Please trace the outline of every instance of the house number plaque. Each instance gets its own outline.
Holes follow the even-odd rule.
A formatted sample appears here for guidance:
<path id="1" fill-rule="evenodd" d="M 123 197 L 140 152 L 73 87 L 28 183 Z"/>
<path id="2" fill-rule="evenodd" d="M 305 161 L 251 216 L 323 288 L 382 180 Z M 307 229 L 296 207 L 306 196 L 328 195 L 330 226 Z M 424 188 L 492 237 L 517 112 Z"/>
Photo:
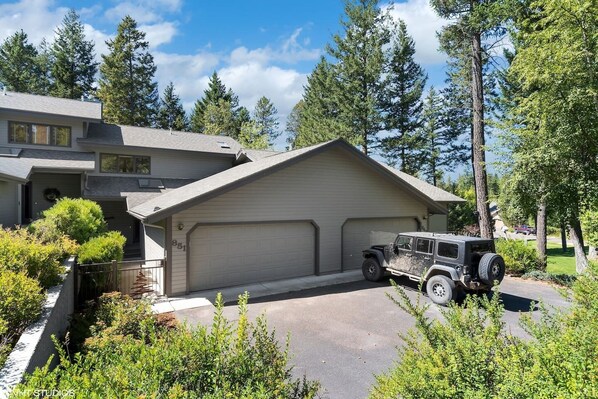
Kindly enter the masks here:
<path id="1" fill-rule="evenodd" d="M 176 240 L 172 240 L 172 246 L 177 248 L 178 249 L 183 249 L 181 250 L 186 251 L 186 245 L 181 242 L 179 242 Z"/>

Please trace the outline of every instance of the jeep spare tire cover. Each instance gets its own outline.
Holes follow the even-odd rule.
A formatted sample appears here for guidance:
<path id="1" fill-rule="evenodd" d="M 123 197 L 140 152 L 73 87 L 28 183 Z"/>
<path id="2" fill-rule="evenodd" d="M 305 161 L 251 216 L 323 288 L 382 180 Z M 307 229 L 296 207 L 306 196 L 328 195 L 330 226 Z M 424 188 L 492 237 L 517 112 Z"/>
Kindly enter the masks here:
<path id="1" fill-rule="evenodd" d="M 485 253 L 482 257 L 479 263 L 478 270 L 478 274 L 481 281 L 486 284 L 492 286 L 497 282 L 499 283 L 503 280 L 505 273 L 505 263 L 503 259 L 500 255 L 493 253 Z"/>

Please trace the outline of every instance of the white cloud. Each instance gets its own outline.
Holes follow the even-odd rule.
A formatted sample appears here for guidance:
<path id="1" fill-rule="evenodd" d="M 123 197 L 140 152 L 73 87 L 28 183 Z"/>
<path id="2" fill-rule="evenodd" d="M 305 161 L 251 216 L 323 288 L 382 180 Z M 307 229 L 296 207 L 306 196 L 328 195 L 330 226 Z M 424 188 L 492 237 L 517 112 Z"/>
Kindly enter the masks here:
<path id="1" fill-rule="evenodd" d="M 45 38 L 50 42 L 53 37 L 55 28 L 62 20 L 68 9 L 63 7 L 51 8 L 53 2 L 49 0 L 24 0 L 14 3 L 0 4 L 0 40 L 3 40 L 22 28 L 28 35 L 30 43 L 37 45 Z"/>
<path id="2" fill-rule="evenodd" d="M 413 38 L 415 42 L 416 52 L 414 57 L 417 62 L 423 65 L 443 64 L 446 60 L 446 55 L 438 50 L 439 44 L 436 32 L 440 31 L 442 27 L 449 22 L 439 17 L 431 7 L 428 0 L 409 0 L 403 3 L 395 3 L 390 12 L 393 18 L 400 18 L 406 23 L 408 32 Z"/>
<path id="3" fill-rule="evenodd" d="M 146 39 L 149 43 L 150 49 L 156 48 L 163 44 L 170 43 L 175 35 L 178 33 L 177 28 L 175 23 L 171 22 L 163 22 L 150 25 L 140 25 L 138 29 L 146 33 Z"/>
<path id="4" fill-rule="evenodd" d="M 134 19 L 141 24 L 149 24 L 163 21 L 163 17 L 165 13 L 176 13 L 180 11 L 182 4 L 181 0 L 138 0 L 136 1 L 128 1 L 120 2 L 115 6 L 106 10 L 105 15 L 107 18 L 115 22 L 120 20 L 127 15 L 131 16 Z"/>

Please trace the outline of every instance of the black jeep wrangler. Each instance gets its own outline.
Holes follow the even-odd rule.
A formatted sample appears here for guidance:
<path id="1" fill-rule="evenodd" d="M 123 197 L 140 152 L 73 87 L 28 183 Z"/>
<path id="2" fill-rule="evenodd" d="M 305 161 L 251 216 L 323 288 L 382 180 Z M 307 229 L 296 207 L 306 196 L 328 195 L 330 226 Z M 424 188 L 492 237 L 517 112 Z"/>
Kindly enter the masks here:
<path id="1" fill-rule="evenodd" d="M 364 259 L 362 270 L 366 279 L 370 281 L 378 281 L 386 274 L 401 276 L 407 276 L 412 280 L 425 282 L 428 295 L 437 304 L 446 305 L 460 293 L 466 291 L 490 291 L 493 285 L 501 282 L 505 273 L 505 264 L 503 258 L 495 253 L 494 241 L 490 239 L 425 232 L 400 233 L 394 242 L 387 245 L 375 245 L 363 252 Z"/>

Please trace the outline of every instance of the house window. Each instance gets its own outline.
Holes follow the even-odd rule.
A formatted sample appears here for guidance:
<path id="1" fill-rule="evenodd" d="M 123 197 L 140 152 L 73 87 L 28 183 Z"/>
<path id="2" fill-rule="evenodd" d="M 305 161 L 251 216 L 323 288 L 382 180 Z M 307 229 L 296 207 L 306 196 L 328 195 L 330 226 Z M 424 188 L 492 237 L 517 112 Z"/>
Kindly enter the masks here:
<path id="1" fill-rule="evenodd" d="M 100 171 L 106 173 L 140 174 L 150 174 L 150 157 L 144 156 L 123 155 L 111 154 L 100 154 Z"/>
<path id="2" fill-rule="evenodd" d="M 8 143 L 42 145 L 69 147 L 71 146 L 71 127 L 57 126 L 19 122 L 9 122 L 9 132 Z"/>

